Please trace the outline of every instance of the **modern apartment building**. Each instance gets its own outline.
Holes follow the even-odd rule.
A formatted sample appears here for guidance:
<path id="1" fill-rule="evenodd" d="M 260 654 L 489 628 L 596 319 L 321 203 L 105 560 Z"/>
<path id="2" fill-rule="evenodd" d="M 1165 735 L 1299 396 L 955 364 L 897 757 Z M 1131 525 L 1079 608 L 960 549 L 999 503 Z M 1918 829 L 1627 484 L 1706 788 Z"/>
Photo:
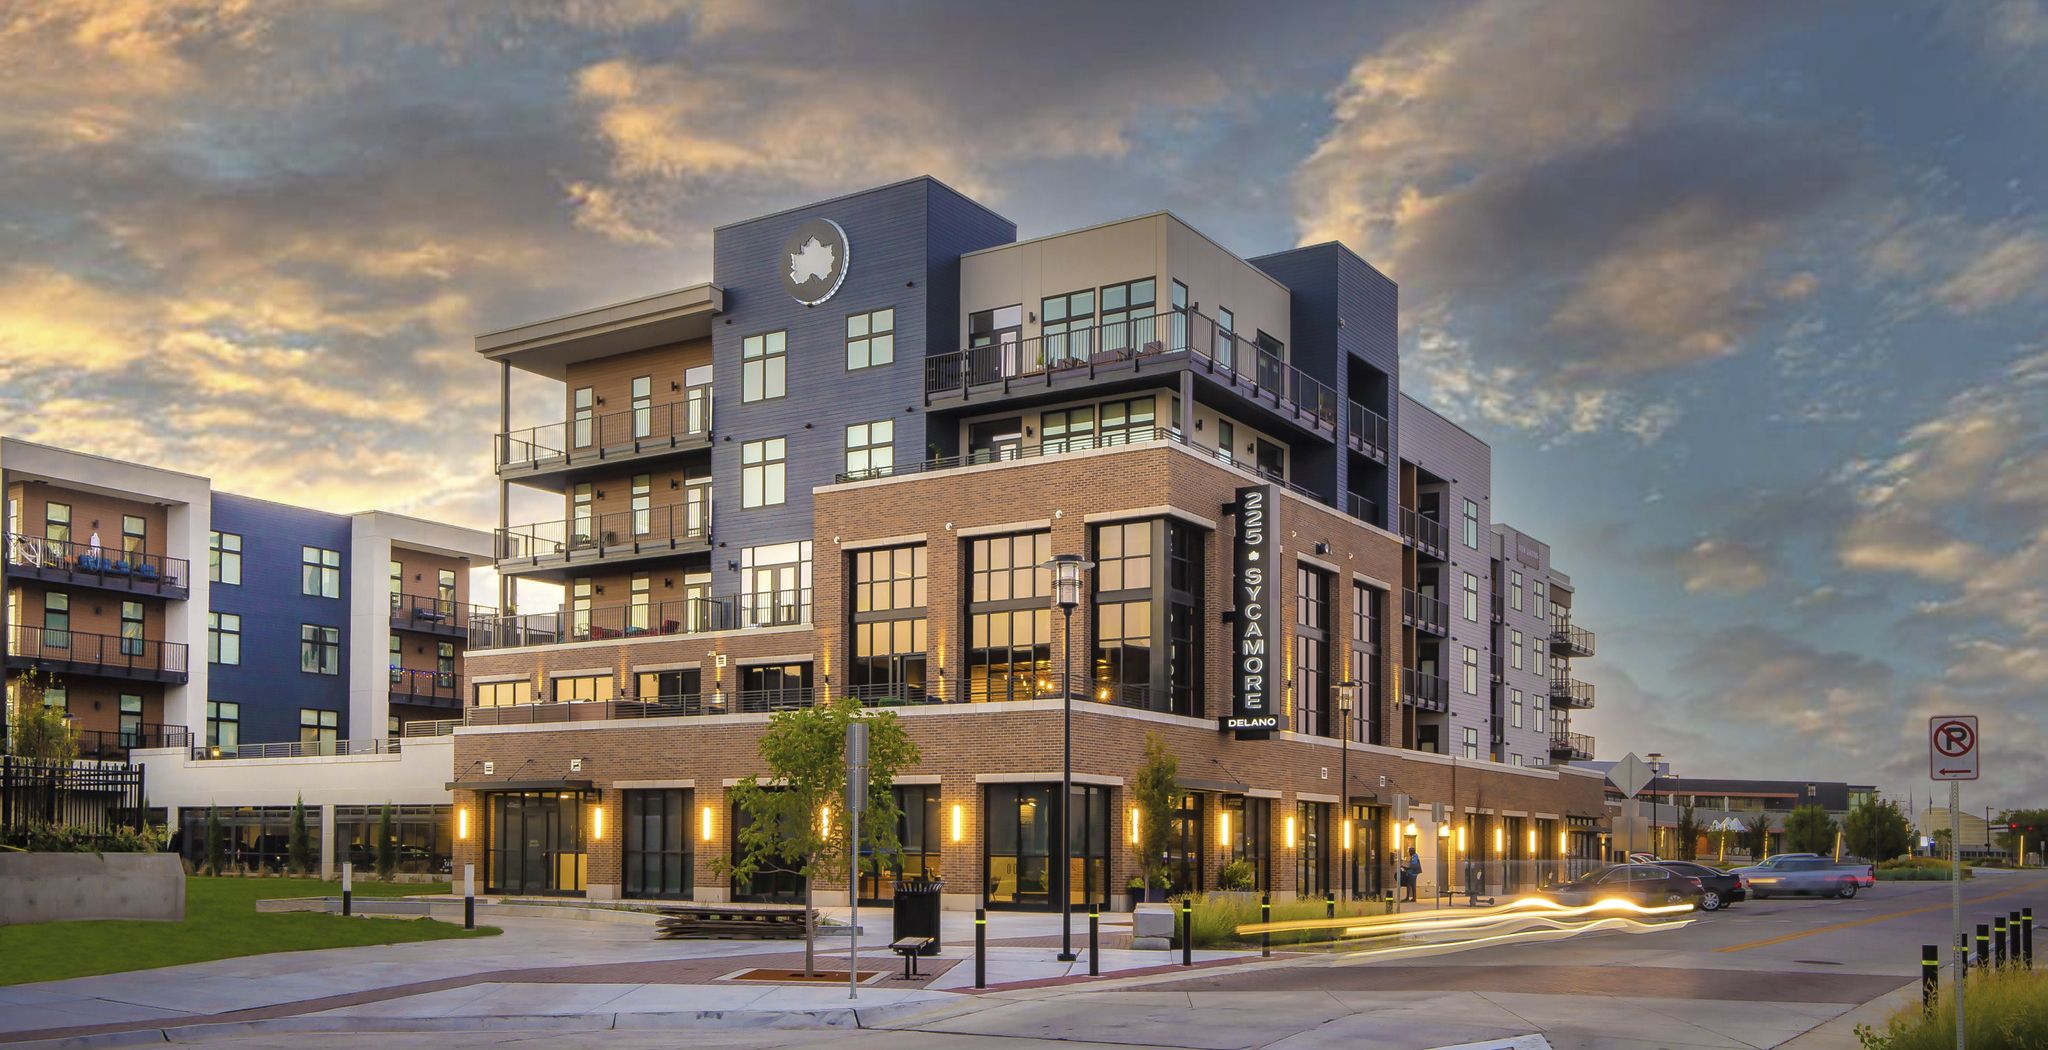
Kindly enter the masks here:
<path id="1" fill-rule="evenodd" d="M 1541 543 L 1494 521 L 1487 446 L 1400 392 L 1396 285 L 1338 243 L 1244 260 L 1166 212 L 1019 242 L 1013 223 L 933 180 L 921 178 L 717 228 L 710 283 L 478 336 L 477 352 L 500 367 L 507 417 L 494 445 L 504 514 L 496 557 L 503 576 L 562 587 L 560 608 L 475 616 L 469 642 L 470 705 L 454 738 L 453 800 L 472 835 L 456 844 L 492 892 L 733 899 L 794 896 L 790 876 L 736 884 L 715 874 L 741 820 L 726 789 L 761 770 L 755 748 L 772 712 L 843 694 L 898 711 L 924 758 L 898 785 L 905 872 L 944 876 L 950 906 L 1046 908 L 1120 892 L 1138 864 L 1129 785 L 1149 734 L 1177 752 L 1186 799 L 1167 850 L 1177 887 L 1212 888 L 1223 863 L 1248 859 L 1273 892 L 1373 892 L 1408 845 L 1431 864 L 1425 884 L 1461 882 L 1467 859 L 1522 880 L 1594 854 L 1606 816 L 1599 776 L 1561 763 L 1591 756 L 1552 683 L 1592 641 L 1569 623 L 1570 585 Z M 509 419 L 513 383 L 559 383 L 562 417 L 533 423 Z M 1054 610 L 1048 560 L 1084 557 L 1086 592 L 1070 613 Z M 510 521 L 513 485 L 562 501 L 545 522 Z M 1062 704 L 1073 697 L 1073 791 L 1061 793 Z M 1071 827 L 1072 862 L 1059 868 L 1056 828 Z M 858 889 L 865 898 L 889 892 L 879 871 Z"/>
<path id="2" fill-rule="evenodd" d="M 210 757 L 254 753 L 265 747 L 303 744 L 316 752 L 397 735 L 408 722 L 461 716 L 471 567 L 489 563 L 489 534 L 377 511 L 337 515 L 216 491 L 208 478 L 0 437 L 0 490 L 5 492 L 5 526 L 0 538 L 0 590 L 6 597 L 1 623 L 10 702 L 26 674 L 42 683 L 44 702 L 68 712 L 89 758 L 122 758 L 133 749 L 192 746 Z"/>

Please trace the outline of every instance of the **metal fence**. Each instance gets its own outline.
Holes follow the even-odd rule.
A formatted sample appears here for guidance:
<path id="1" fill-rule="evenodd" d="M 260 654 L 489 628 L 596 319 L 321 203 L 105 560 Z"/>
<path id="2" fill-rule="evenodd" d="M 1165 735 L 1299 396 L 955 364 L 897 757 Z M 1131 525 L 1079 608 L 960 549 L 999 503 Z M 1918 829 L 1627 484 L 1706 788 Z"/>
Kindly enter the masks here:
<path id="1" fill-rule="evenodd" d="M 0 835 L 13 836 L 35 826 L 58 824 L 71 825 L 97 830 L 119 827 L 139 828 L 144 818 L 144 770 L 124 764 L 80 762 L 68 765 L 0 755 Z"/>

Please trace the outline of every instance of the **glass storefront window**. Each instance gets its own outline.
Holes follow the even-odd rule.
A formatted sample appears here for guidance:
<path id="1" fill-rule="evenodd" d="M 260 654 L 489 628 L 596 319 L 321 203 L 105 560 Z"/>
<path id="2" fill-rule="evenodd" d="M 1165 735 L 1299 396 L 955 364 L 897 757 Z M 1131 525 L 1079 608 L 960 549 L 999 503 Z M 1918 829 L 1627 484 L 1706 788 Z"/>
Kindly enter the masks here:
<path id="1" fill-rule="evenodd" d="M 861 896 L 864 901 L 886 901 L 893 897 L 894 882 L 901 880 L 937 879 L 942 877 L 941 859 L 942 831 L 940 788 L 936 785 L 912 785 L 893 788 L 899 811 L 897 827 L 899 851 L 893 858 L 864 857 Z"/>
<path id="2" fill-rule="evenodd" d="M 623 853 L 623 894 L 630 898 L 653 897 L 688 898 L 693 891 L 692 791 L 685 789 L 625 790 L 622 801 Z"/>
<path id="3" fill-rule="evenodd" d="M 1053 840 L 1060 818 L 1055 804 L 1059 794 L 1058 784 L 989 785 L 983 867 L 987 874 L 986 897 L 989 907 L 1040 910 L 1053 909 L 1055 900 Z M 1075 816 L 1069 827 L 1070 884 L 1069 898 L 1075 905 L 1101 899 L 1105 892 L 1110 828 L 1107 788 L 1074 784 L 1071 800 Z"/>
<path id="4" fill-rule="evenodd" d="M 516 791 L 488 793 L 485 797 L 484 880 L 487 892 L 534 895 L 566 895 L 584 892 L 587 860 L 584 829 L 585 812 L 596 799 L 584 791 Z"/>

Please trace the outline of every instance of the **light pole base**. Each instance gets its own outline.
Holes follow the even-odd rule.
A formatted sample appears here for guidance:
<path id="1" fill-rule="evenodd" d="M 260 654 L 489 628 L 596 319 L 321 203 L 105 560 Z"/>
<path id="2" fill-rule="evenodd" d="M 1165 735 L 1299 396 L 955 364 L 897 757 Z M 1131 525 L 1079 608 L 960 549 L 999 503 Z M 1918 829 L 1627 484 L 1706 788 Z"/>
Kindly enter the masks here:
<path id="1" fill-rule="evenodd" d="M 1061 952 L 1056 954 L 1056 960 L 1064 962 L 1073 962 L 1078 960 L 1078 954 L 1071 952 Z"/>

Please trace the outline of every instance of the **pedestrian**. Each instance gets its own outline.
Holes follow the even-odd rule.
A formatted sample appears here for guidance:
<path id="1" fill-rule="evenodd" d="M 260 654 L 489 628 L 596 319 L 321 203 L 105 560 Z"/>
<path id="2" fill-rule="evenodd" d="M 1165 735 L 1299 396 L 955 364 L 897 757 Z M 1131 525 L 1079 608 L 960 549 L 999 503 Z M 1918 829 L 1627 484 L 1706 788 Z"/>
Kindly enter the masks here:
<path id="1" fill-rule="evenodd" d="M 1410 902 L 1417 902 L 1417 888 L 1422 867 L 1417 850 L 1412 845 L 1409 849 L 1406 863 L 1402 873 L 1403 877 L 1404 899 Z"/>

